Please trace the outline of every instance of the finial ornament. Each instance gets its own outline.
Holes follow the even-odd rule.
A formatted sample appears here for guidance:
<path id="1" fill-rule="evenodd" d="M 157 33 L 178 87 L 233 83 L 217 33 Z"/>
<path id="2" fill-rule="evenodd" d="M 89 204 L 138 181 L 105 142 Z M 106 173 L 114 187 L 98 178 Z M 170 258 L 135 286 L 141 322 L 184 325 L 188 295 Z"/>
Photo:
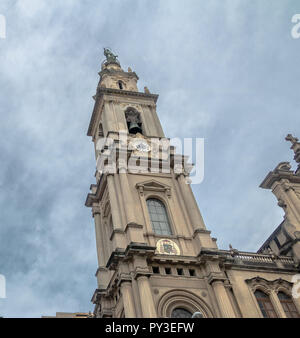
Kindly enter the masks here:
<path id="1" fill-rule="evenodd" d="M 286 141 L 290 141 L 292 144 L 293 145 L 298 142 L 298 138 L 292 136 L 292 134 L 288 134 L 285 139 Z"/>
<path id="2" fill-rule="evenodd" d="M 110 63 L 111 62 L 119 64 L 119 61 L 117 59 L 118 56 L 113 54 L 109 48 L 104 48 L 104 54 L 106 58 L 106 62 Z"/>
<path id="3" fill-rule="evenodd" d="M 275 170 L 290 171 L 291 167 L 290 163 L 288 162 L 280 162 L 275 169 Z"/>

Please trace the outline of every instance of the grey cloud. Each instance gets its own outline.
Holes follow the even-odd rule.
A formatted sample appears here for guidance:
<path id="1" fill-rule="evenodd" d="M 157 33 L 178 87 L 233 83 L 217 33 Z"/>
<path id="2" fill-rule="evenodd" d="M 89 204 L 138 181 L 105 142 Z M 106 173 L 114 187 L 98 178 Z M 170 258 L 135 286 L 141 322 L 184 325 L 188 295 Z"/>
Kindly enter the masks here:
<path id="1" fill-rule="evenodd" d="M 57 311 L 92 311 L 90 299 L 96 286 L 95 271 L 97 267 L 93 220 L 84 203 L 89 186 L 94 180 L 95 165 L 92 144 L 86 133 L 93 106 L 92 96 L 96 89 L 103 47 L 110 46 L 118 55 L 124 70 L 129 66 L 140 76 L 139 89 L 147 85 L 151 91 L 159 94 L 158 113 L 168 137 L 205 137 L 205 178 L 202 184 L 192 186 L 206 223 L 222 249 L 231 243 L 240 250 L 255 251 L 282 219 L 282 214 L 271 192 L 257 188 L 263 178 L 279 161 L 292 160 L 292 154 L 283 138 L 288 132 L 300 136 L 298 111 L 299 107 L 299 57 L 300 40 L 293 40 L 290 35 L 291 18 L 298 10 L 297 1 L 269 3 L 258 1 L 189 1 L 186 5 L 181 1 L 72 1 L 54 2 L 35 0 L 13 1 L 1 1 L 0 12 L 7 18 L 7 40 L 0 40 L 0 110 L 1 114 L 0 153 L 0 272 L 7 278 L 7 300 L 0 299 L 0 314 L 7 317 L 38 317 L 44 314 L 52 315 Z"/>

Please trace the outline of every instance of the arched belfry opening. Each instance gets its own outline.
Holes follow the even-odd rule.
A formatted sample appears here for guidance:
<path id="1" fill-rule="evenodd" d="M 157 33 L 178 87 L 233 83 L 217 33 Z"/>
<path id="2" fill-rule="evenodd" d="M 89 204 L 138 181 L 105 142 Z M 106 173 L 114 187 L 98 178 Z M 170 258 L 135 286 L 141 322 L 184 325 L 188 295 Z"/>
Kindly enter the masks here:
<path id="1" fill-rule="evenodd" d="M 131 134 L 135 134 L 139 133 L 143 134 L 142 125 L 140 114 L 135 108 L 130 107 L 128 108 L 127 108 L 125 112 L 125 116 L 129 133 Z"/>

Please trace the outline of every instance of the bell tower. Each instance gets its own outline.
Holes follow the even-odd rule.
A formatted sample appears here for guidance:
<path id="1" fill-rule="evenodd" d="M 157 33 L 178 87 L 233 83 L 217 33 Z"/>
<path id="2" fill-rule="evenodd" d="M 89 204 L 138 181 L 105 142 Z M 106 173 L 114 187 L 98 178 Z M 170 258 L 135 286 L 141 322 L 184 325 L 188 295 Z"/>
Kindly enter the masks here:
<path id="1" fill-rule="evenodd" d="M 143 93 L 139 91 L 137 86 L 138 76 L 131 68 L 124 72 L 117 58 L 109 49 L 104 49 L 105 60 L 99 73 L 100 79 L 94 99 L 95 103 L 88 130 L 94 144 L 96 159 L 96 184 L 92 184 L 86 200 L 86 206 L 91 207 L 95 225 L 98 262 L 99 266 L 96 272 L 98 286 L 91 301 L 95 304 L 95 317 L 191 317 L 192 313 L 199 312 L 205 317 L 234 317 L 233 301 L 226 285 L 228 281 L 218 262 L 218 257 L 212 253 L 217 251 L 216 239 L 212 238 L 204 223 L 193 194 L 188 179 L 191 168 L 185 156 L 178 154 L 165 137 L 156 110 L 158 95 L 150 93 L 146 86 Z"/>

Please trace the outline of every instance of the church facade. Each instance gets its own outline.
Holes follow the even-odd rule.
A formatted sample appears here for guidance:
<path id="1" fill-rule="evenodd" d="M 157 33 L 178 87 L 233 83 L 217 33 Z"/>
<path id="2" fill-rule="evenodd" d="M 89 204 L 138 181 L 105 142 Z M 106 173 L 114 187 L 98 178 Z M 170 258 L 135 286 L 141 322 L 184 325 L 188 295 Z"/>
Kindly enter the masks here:
<path id="1" fill-rule="evenodd" d="M 162 142 L 166 139 L 156 111 L 157 95 L 153 94 L 145 87 L 143 92 L 139 92 L 137 87 L 138 75 L 129 68 L 127 72 L 122 69 L 116 56 L 110 50 L 104 49 L 106 59 L 102 64 L 99 83 L 94 97 L 95 103 L 88 130 L 94 144 L 97 169 L 95 175 L 96 183 L 91 185 L 86 201 L 86 206 L 91 208 L 95 224 L 98 264 L 96 273 L 97 287 L 92 298 L 94 305 L 94 317 L 133 318 L 188 318 L 197 313 L 197 317 L 212 318 L 278 317 L 300 317 L 300 286 L 297 294 L 297 276 L 300 272 L 300 169 L 293 172 L 288 162 L 281 162 L 262 182 L 261 187 L 272 190 L 278 200 L 278 204 L 285 212 L 284 220 L 256 253 L 241 252 L 231 247 L 227 250 L 221 250 L 205 225 L 189 183 L 190 166 L 185 156 L 177 153 L 173 146 L 168 146 L 168 152 L 164 152 Z M 300 142 L 289 134 L 287 138 L 292 144 L 296 162 L 300 163 Z"/>

